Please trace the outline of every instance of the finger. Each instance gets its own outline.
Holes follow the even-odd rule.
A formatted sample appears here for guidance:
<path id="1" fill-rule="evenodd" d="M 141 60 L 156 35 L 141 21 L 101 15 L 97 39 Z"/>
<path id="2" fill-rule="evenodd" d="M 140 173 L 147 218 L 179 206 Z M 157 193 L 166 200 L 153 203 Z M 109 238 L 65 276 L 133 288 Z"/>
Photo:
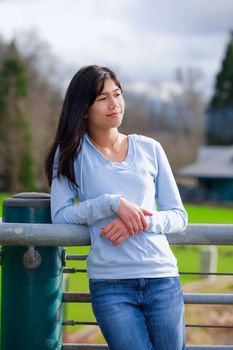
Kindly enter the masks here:
<path id="1" fill-rule="evenodd" d="M 112 243 L 117 242 L 122 239 L 124 240 L 125 239 L 129 237 L 129 236 L 128 232 L 124 230 L 119 230 L 121 231 L 116 232 L 111 238 Z"/>
<path id="2" fill-rule="evenodd" d="M 116 228 L 114 228 L 106 234 L 105 237 L 112 241 L 113 240 L 112 237 L 116 235 L 116 236 L 119 235 L 119 230 Z"/>
<path id="3" fill-rule="evenodd" d="M 101 237 L 107 237 L 107 238 L 111 237 L 111 235 L 115 233 L 117 230 L 117 228 L 113 226 L 110 230 L 107 231 L 109 232 L 104 232 L 103 230 L 100 234 Z"/>
<path id="4" fill-rule="evenodd" d="M 135 220 L 131 220 L 131 222 L 133 229 L 133 234 L 131 235 L 135 235 L 139 230 L 139 228 L 137 222 Z"/>
<path id="5" fill-rule="evenodd" d="M 153 213 L 145 209 L 141 208 L 142 211 L 144 215 L 149 216 L 153 216 Z"/>
<path id="6" fill-rule="evenodd" d="M 136 234 L 142 231 L 143 231 L 144 227 L 144 221 L 146 220 L 144 215 L 141 211 L 141 209 L 137 215 L 136 217 L 135 215 L 134 226 L 134 234 Z"/>
<path id="7" fill-rule="evenodd" d="M 144 227 L 145 232 L 148 228 L 149 224 L 146 220 L 146 222 L 144 226 Z"/>
<path id="8" fill-rule="evenodd" d="M 121 235 L 118 239 L 111 243 L 113 244 L 111 245 L 118 246 L 124 242 L 129 236 L 122 235 L 124 236 Z"/>
<path id="9" fill-rule="evenodd" d="M 128 220 L 124 222 L 128 230 L 130 235 L 134 235 L 134 229 L 131 221 L 129 220 Z"/>
<path id="10" fill-rule="evenodd" d="M 114 226 L 112 221 L 111 223 L 101 228 L 101 233 L 105 234 L 104 235 L 108 233 L 113 227 Z"/>
<path id="11" fill-rule="evenodd" d="M 143 226 L 143 230 L 146 230 L 148 226 L 148 223 L 144 215 L 142 215 L 141 220 Z"/>
<path id="12" fill-rule="evenodd" d="M 100 237 L 105 237 L 106 233 L 102 230 L 100 233 Z"/>
<path id="13" fill-rule="evenodd" d="M 117 232 L 110 237 L 112 238 L 108 238 L 113 242 L 117 241 L 117 240 L 120 236 L 121 234 L 118 232 Z"/>
<path id="14" fill-rule="evenodd" d="M 140 223 L 141 221 L 139 213 L 133 213 L 135 214 L 131 216 L 130 219 L 132 225 L 133 231 L 134 232 L 130 235 L 134 235 L 140 231 Z"/>
<path id="15" fill-rule="evenodd" d="M 140 217 L 139 224 L 138 222 L 139 231 L 143 231 L 144 229 L 144 222 L 145 218 L 143 214 L 141 214 Z"/>

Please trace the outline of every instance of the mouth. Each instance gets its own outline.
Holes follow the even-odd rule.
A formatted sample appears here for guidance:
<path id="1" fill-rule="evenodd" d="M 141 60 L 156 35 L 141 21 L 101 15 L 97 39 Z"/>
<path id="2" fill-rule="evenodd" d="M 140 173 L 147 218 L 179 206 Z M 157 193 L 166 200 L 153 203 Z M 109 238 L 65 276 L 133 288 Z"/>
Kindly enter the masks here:
<path id="1" fill-rule="evenodd" d="M 109 117 L 116 117 L 120 116 L 121 113 L 119 112 L 115 112 L 110 114 L 106 115 Z"/>

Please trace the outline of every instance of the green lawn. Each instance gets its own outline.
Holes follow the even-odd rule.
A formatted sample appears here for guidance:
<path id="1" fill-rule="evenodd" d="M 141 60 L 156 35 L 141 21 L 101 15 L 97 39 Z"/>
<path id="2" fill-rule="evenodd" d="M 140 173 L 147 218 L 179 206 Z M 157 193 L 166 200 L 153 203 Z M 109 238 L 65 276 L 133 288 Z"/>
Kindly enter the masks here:
<path id="1" fill-rule="evenodd" d="M 210 223 L 229 224 L 233 224 L 233 209 L 229 208 L 192 205 L 185 205 L 189 215 L 189 223 Z M 200 257 L 201 246 L 172 246 L 171 247 L 178 261 L 179 271 L 199 271 Z M 81 321 L 94 320 L 90 304 L 79 304 L 79 305 L 70 303 L 65 305 L 64 310 L 64 319 L 73 319 Z M 219 253 L 218 262 L 218 272 L 232 272 L 233 260 L 233 246 L 221 246 L 217 248 Z M 85 273 L 77 273 L 75 274 L 67 274 L 68 278 L 67 287 L 69 291 L 88 292 L 88 281 Z M 67 247 L 67 254 L 86 254 L 90 248 L 87 247 Z M 67 261 L 67 267 L 85 268 L 85 262 Z M 197 279 L 198 277 L 189 276 L 181 277 L 182 284 Z M 68 331 L 74 331 L 78 327 L 66 327 Z M 0 196 L 0 202 L 5 196 Z M 0 210 L 0 217 L 1 215 L 1 208 Z"/>
<path id="2" fill-rule="evenodd" d="M 0 217 L 2 217 L 2 202 L 3 202 L 5 198 L 8 198 L 13 197 L 11 195 L 7 194 L 3 193 L 5 194 L 0 193 Z"/>
<path id="3" fill-rule="evenodd" d="M 233 208 L 216 207 L 202 206 L 186 204 L 185 207 L 188 213 L 189 217 L 189 223 L 200 223 L 219 224 L 233 224 Z"/>
<path id="4" fill-rule="evenodd" d="M 189 216 L 189 223 L 197 223 L 220 224 L 233 224 L 233 208 L 214 207 L 193 205 L 189 204 L 185 206 Z M 172 249 L 178 261 L 179 271 L 188 271 L 192 272 L 199 271 L 200 266 L 200 262 L 201 250 L 204 247 L 198 246 L 171 246 Z M 233 260 L 233 247 L 225 246 L 218 246 L 218 272 L 232 272 Z M 193 276 L 181 276 L 182 283 L 192 281 L 198 279 L 198 276 Z"/>

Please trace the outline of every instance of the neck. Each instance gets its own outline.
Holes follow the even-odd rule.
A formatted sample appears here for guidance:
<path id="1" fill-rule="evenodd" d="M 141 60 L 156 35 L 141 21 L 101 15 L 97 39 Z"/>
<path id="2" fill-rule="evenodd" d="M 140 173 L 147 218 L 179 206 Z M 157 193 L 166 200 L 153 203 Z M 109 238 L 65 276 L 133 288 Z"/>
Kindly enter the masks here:
<path id="1" fill-rule="evenodd" d="M 90 129 L 88 132 L 90 139 L 96 144 L 101 147 L 106 148 L 113 148 L 117 142 L 119 134 L 119 133 L 117 128 L 113 128 L 115 129 L 112 129 L 106 133 L 104 132 L 96 132 L 94 133 L 90 132 Z"/>

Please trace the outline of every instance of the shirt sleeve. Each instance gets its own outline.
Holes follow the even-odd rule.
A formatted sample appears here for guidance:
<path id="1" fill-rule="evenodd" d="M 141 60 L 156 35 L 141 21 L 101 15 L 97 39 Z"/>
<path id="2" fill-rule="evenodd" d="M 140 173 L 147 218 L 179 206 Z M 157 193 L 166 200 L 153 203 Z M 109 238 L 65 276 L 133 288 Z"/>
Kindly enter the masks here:
<path id="1" fill-rule="evenodd" d="M 157 175 L 155 179 L 156 193 L 156 198 L 159 209 L 159 211 L 154 213 L 153 217 L 148 217 L 148 221 L 149 225 L 147 230 L 148 232 L 163 233 L 181 232 L 186 228 L 188 220 L 188 216 L 186 211 L 183 206 L 179 192 L 171 169 L 168 160 L 164 151 L 161 145 L 157 142 L 156 153 L 156 157 L 157 161 L 158 171 Z"/>
<path id="2" fill-rule="evenodd" d="M 51 212 L 52 222 L 58 224 L 85 224 L 90 225 L 100 219 L 109 217 L 116 213 L 118 209 L 120 202 L 120 195 L 116 194 L 104 194 L 94 198 L 83 201 L 77 204 L 75 203 L 76 195 L 77 194 L 75 188 L 71 185 L 66 177 L 62 176 L 58 177 L 56 175 L 53 179 L 51 187 Z"/>

